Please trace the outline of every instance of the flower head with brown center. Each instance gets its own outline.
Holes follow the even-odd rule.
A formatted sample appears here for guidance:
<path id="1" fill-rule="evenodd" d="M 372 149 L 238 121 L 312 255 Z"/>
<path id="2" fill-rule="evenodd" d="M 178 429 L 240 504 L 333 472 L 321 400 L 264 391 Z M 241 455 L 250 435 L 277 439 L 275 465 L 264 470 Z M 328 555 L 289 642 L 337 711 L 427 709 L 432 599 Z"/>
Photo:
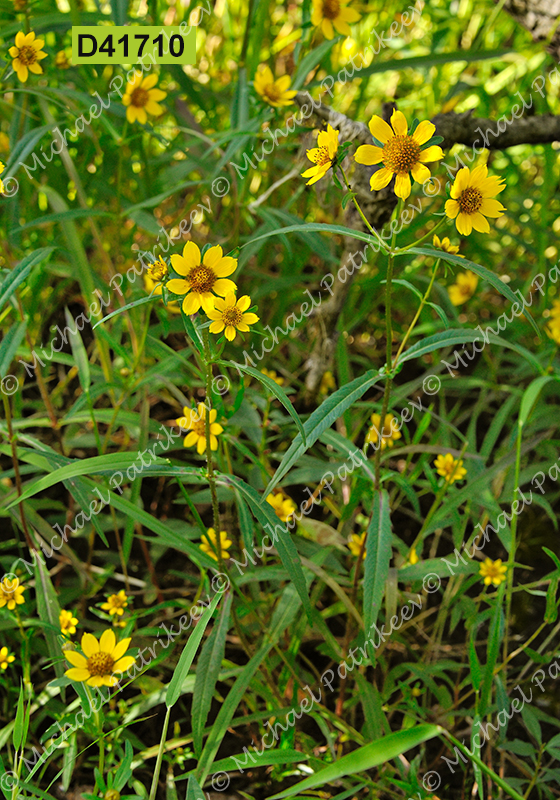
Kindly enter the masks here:
<path id="1" fill-rule="evenodd" d="M 396 421 L 392 414 L 386 414 L 382 432 L 381 433 L 381 450 L 383 451 L 387 447 L 392 448 L 396 440 L 400 439 L 402 435 L 399 430 L 396 430 L 394 426 Z M 380 414 L 374 413 L 371 417 L 372 425 L 366 437 L 366 442 L 374 445 L 379 441 L 380 435 L 380 430 L 381 418 Z M 376 451 L 379 448 L 375 447 Z"/>
<path id="2" fill-rule="evenodd" d="M 74 617 L 72 612 L 64 610 L 61 610 L 59 616 L 59 622 L 60 628 L 62 633 L 68 636 L 72 635 L 76 633 L 76 626 L 78 623 L 78 619 Z"/>
<path id="3" fill-rule="evenodd" d="M 218 560 L 218 541 L 214 528 L 209 528 L 206 535 L 202 535 L 202 541 L 200 545 L 201 550 L 216 561 Z M 230 559 L 228 548 L 232 546 L 232 541 L 228 539 L 228 534 L 224 531 L 219 531 L 221 555 L 223 559 Z"/>
<path id="4" fill-rule="evenodd" d="M 434 137 L 435 127 L 430 121 L 420 122 L 412 133 L 408 134 L 408 126 L 404 113 L 394 109 L 390 125 L 377 115 L 372 116 L 369 125 L 370 133 L 380 145 L 361 145 L 357 150 L 355 156 L 357 163 L 368 165 L 383 164 L 383 167 L 375 172 L 370 179 L 371 190 L 379 190 L 387 186 L 394 175 L 395 179 L 394 193 L 401 199 L 406 199 L 411 193 L 411 175 L 414 180 L 422 184 L 431 177 L 430 170 L 424 165 L 443 158 L 443 152 L 438 145 L 424 146 Z"/>
<path id="5" fill-rule="evenodd" d="M 214 293 L 222 297 L 237 290 L 237 285 L 226 277 L 233 273 L 237 267 L 237 259 L 224 255 L 221 246 L 217 245 L 206 250 L 203 257 L 197 245 L 190 241 L 185 244 L 182 255 L 175 254 L 171 256 L 171 262 L 173 269 L 183 278 L 169 280 L 166 285 L 169 291 L 177 295 L 185 295 L 182 305 L 183 310 L 186 315 L 195 314 L 201 307 L 207 313 L 214 310 Z"/>
<path id="6" fill-rule="evenodd" d="M 16 606 L 24 603 L 26 598 L 22 597 L 26 587 L 21 586 L 18 578 L 15 576 L 6 576 L 0 583 L 0 608 L 7 606 L 8 610 L 14 610 Z"/>
<path id="7" fill-rule="evenodd" d="M 116 615 L 121 616 L 124 614 L 124 610 L 128 605 L 128 598 L 124 590 L 120 590 L 117 594 L 113 594 L 107 597 L 107 601 L 101 605 L 102 609 L 108 612 L 110 616 Z"/>
<path id="8" fill-rule="evenodd" d="M 464 167 L 458 171 L 450 193 L 451 198 L 445 203 L 445 212 L 448 217 L 456 220 L 457 231 L 462 235 L 470 235 L 473 229 L 482 233 L 487 233 L 491 230 L 486 217 L 495 218 L 501 217 L 506 209 L 498 200 L 493 198 L 506 188 L 503 179 L 495 176 L 488 177 L 488 171 L 486 165 L 481 165 L 470 171 L 469 167 Z"/>
<path id="9" fill-rule="evenodd" d="M 123 105 L 127 108 L 126 113 L 126 117 L 129 123 L 133 123 L 138 120 L 141 124 L 146 124 L 149 114 L 153 116 L 159 116 L 164 113 L 164 107 L 160 105 L 158 101 L 165 99 L 167 93 L 155 87 L 159 76 L 155 74 L 142 78 L 142 73 L 135 73 L 134 78 L 128 82 L 122 100 Z"/>
<path id="10" fill-rule="evenodd" d="M 333 165 L 335 163 L 339 145 L 338 138 L 338 131 L 334 130 L 329 123 L 326 131 L 319 132 L 317 142 L 318 147 L 307 150 L 307 158 L 314 163 L 314 166 L 302 173 L 302 177 L 309 178 L 307 185 L 313 184 L 322 178 Z"/>
<path id="11" fill-rule="evenodd" d="M 47 53 L 42 50 L 44 44 L 44 40 L 38 39 L 33 31 L 26 34 L 20 31 L 16 34 L 15 41 L 15 45 L 10 48 L 9 53 L 13 60 L 12 65 L 20 81 L 26 82 L 28 78 L 29 72 L 36 74 L 42 74 L 43 70 L 38 62 L 47 57 Z"/>
<path id="12" fill-rule="evenodd" d="M 273 508 L 276 514 L 280 519 L 280 520 L 285 522 L 293 513 L 297 507 L 293 501 L 282 492 L 278 492 L 267 497 L 267 501 Z"/>
<path id="13" fill-rule="evenodd" d="M 0 650 L 0 669 L 4 671 L 7 669 L 9 664 L 15 662 L 15 655 L 11 654 L 6 646 L 3 646 Z"/>
<path id="14" fill-rule="evenodd" d="M 275 80 L 270 67 L 261 64 L 254 79 L 254 86 L 255 90 L 263 100 L 273 107 L 280 107 L 287 106 L 293 103 L 293 99 L 297 93 L 297 90 L 290 90 L 291 79 L 287 74 Z"/>
<path id="15" fill-rule="evenodd" d="M 484 584 L 498 586 L 506 579 L 507 566 L 502 564 L 501 558 L 494 561 L 487 557 L 480 567 L 479 573 L 484 579 Z"/>
<path id="16" fill-rule="evenodd" d="M 335 32 L 347 36 L 352 33 L 348 23 L 357 23 L 361 18 L 359 13 L 353 9 L 347 7 L 349 0 L 313 0 L 313 8 L 311 20 L 313 25 L 321 28 L 323 35 L 330 40 L 334 38 Z"/>
<path id="17" fill-rule="evenodd" d="M 117 643 L 114 631 L 108 628 L 102 635 L 99 641 L 91 633 L 84 633 L 81 640 L 81 647 L 83 655 L 74 650 L 65 650 L 64 655 L 73 667 L 65 672 L 66 677 L 72 680 L 85 683 L 90 686 L 115 686 L 119 681 L 116 672 L 121 674 L 135 663 L 135 658 L 131 656 L 124 656 L 132 639 L 126 638 Z"/>
<path id="18" fill-rule="evenodd" d="M 457 274 L 456 283 L 449 286 L 448 291 L 449 297 L 453 305 L 458 306 L 465 302 L 473 296 L 476 290 L 478 283 L 478 276 L 468 269 L 466 272 Z"/>
<path id="19" fill-rule="evenodd" d="M 351 552 L 354 556 L 358 557 L 360 553 L 367 534 L 364 532 L 360 534 L 352 534 L 348 542 L 348 546 Z M 366 554 L 366 550 L 364 549 L 363 557 L 365 558 Z"/>
<path id="20" fill-rule="evenodd" d="M 209 329 L 211 333 L 221 333 L 225 328 L 225 336 L 230 341 L 235 339 L 236 331 L 246 332 L 249 331 L 249 325 L 255 324 L 260 319 L 255 313 L 244 313 L 251 306 L 251 300 L 249 296 L 245 295 L 236 300 L 235 294 L 232 292 L 226 295 L 225 299 L 218 298 L 214 298 L 214 309 L 206 312 L 208 316 L 212 321 Z"/>
<path id="21" fill-rule="evenodd" d="M 184 439 L 184 446 L 187 447 L 197 446 L 197 453 L 202 454 L 206 447 L 206 408 L 203 403 L 199 403 L 198 408 L 198 412 L 188 407 L 184 407 L 184 412 L 185 416 L 176 420 L 176 424 L 183 430 L 190 431 Z M 220 424 L 215 422 L 217 415 L 216 409 L 211 409 L 209 417 L 210 425 L 210 436 L 211 450 L 217 450 L 218 446 L 217 436 L 223 432 L 223 428 Z"/>
<path id="22" fill-rule="evenodd" d="M 451 484 L 458 480 L 462 480 L 467 473 L 467 471 L 463 466 L 463 460 L 454 459 L 452 455 L 448 453 L 444 455 L 440 454 L 435 460 L 434 465 L 439 475 L 445 478 L 445 480 Z"/>
<path id="23" fill-rule="evenodd" d="M 445 237 L 441 241 L 438 236 L 434 233 L 433 240 L 433 246 L 444 251 L 444 252 L 456 255 L 461 258 L 465 257 L 459 253 L 459 247 L 455 245 L 451 245 L 449 237 Z"/>

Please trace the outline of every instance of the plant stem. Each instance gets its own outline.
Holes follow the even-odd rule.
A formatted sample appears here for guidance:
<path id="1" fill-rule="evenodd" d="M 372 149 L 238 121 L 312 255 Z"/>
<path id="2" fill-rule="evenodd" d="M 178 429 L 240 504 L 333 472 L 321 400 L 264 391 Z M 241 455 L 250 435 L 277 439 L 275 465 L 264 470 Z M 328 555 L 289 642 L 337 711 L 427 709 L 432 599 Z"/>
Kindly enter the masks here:
<path id="1" fill-rule="evenodd" d="M 430 283 L 422 299 L 419 307 L 408 329 L 396 355 L 395 360 L 395 365 L 396 365 L 401 354 L 417 322 L 431 292 L 439 265 L 441 259 L 438 259 L 434 267 Z"/>
<path id="2" fill-rule="evenodd" d="M 167 706 L 166 714 L 161 735 L 157 757 L 150 791 L 149 800 L 155 800 L 158 785 L 159 773 L 160 775 L 162 761 L 166 740 L 168 727 L 170 719 L 171 708 Z"/>
<path id="3" fill-rule="evenodd" d="M 443 216 L 434 228 L 433 228 L 423 236 L 419 239 L 415 241 L 410 244 L 398 249 L 399 254 L 419 245 L 434 235 L 439 228 L 447 221 L 447 217 Z"/>
<path id="4" fill-rule="evenodd" d="M 213 468 L 213 461 L 211 447 L 210 421 L 212 380 L 212 359 L 210 347 L 209 332 L 207 328 L 202 330 L 205 357 L 206 379 L 205 433 L 206 437 L 206 447 L 207 475 L 210 488 L 213 514 L 213 524 L 216 537 L 216 541 L 218 560 L 220 571 L 224 571 L 220 532 L 219 506 L 217 496 L 216 483 Z"/>
<path id="5" fill-rule="evenodd" d="M 353 195 L 352 200 L 361 218 L 370 232 L 378 241 L 385 252 L 389 251 L 387 245 L 380 236 L 376 229 L 373 228 L 365 216 L 355 196 Z M 344 171 L 340 165 L 338 165 L 343 177 L 346 187 L 350 192 L 352 191 L 346 175 Z"/>

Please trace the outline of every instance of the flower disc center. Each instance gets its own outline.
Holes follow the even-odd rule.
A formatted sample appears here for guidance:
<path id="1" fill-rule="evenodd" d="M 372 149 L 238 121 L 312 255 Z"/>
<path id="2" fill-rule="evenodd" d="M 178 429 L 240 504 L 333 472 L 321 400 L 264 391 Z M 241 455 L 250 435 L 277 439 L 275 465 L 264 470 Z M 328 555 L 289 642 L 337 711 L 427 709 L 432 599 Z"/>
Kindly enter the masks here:
<path id="1" fill-rule="evenodd" d="M 134 89 L 130 96 L 131 100 L 131 105 L 139 108 L 143 108 L 147 104 L 149 100 L 149 91 L 139 87 Z"/>
<path id="2" fill-rule="evenodd" d="M 233 307 L 227 309 L 223 311 L 222 316 L 223 321 L 226 326 L 231 326 L 236 327 L 242 320 L 242 313 L 237 307 Z"/>
<path id="3" fill-rule="evenodd" d="M 332 20 L 336 19 L 339 15 L 340 11 L 340 0 L 323 0 L 323 17 L 327 19 Z"/>
<path id="4" fill-rule="evenodd" d="M 461 212 L 468 214 L 473 214 L 477 212 L 482 205 L 483 199 L 481 193 L 478 189 L 471 187 L 467 187 L 462 193 L 459 199 L 459 201 Z"/>
<path id="5" fill-rule="evenodd" d="M 191 430 L 195 432 L 197 436 L 205 438 L 206 432 L 205 419 L 201 419 L 194 422 L 191 428 Z"/>
<path id="6" fill-rule="evenodd" d="M 211 291 L 216 279 L 214 272 L 209 268 L 203 265 L 199 265 L 190 272 L 187 278 L 193 292 L 205 293 Z"/>
<path id="7" fill-rule="evenodd" d="M 386 168 L 395 173 L 408 173 L 418 163 L 421 152 L 420 147 L 411 136 L 394 136 L 388 140 L 383 149 L 383 162 Z"/>
<path id="8" fill-rule="evenodd" d="M 18 57 L 20 61 L 23 65 L 28 66 L 34 64 L 37 60 L 37 51 L 33 47 L 29 46 L 24 46 L 19 49 Z"/>
<path id="9" fill-rule="evenodd" d="M 281 91 L 273 84 L 268 84 L 264 89 L 264 94 L 267 99 L 271 102 L 276 102 L 281 99 Z"/>
<path id="10" fill-rule="evenodd" d="M 332 160 L 329 154 L 329 150 L 327 146 L 323 145 L 323 146 L 319 147 L 315 162 L 318 166 L 322 166 L 329 163 L 330 164 Z"/>
<path id="11" fill-rule="evenodd" d="M 91 676 L 106 676 L 112 674 L 114 667 L 114 661 L 110 654 L 102 652 L 98 652 L 89 657 L 87 663 L 87 668 Z"/>

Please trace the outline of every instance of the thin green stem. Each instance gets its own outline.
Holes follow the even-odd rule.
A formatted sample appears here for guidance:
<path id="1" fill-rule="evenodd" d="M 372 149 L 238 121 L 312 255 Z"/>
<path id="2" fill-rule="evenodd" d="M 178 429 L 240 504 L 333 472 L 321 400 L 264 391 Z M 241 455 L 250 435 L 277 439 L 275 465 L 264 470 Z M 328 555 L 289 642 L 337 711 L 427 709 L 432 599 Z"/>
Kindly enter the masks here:
<path id="1" fill-rule="evenodd" d="M 211 447 L 210 416 L 212 405 L 211 397 L 212 385 L 212 360 L 208 327 L 202 330 L 205 357 L 206 379 L 205 429 L 206 445 L 207 475 L 210 488 L 213 514 L 213 526 L 215 531 L 218 560 L 220 571 L 223 572 L 224 568 L 220 532 L 220 528 L 219 507 L 217 495 L 216 484 L 213 467 L 213 460 Z"/>
<path id="2" fill-rule="evenodd" d="M 370 232 L 378 241 L 385 252 L 389 252 L 387 245 L 380 236 L 375 228 L 373 228 L 365 216 L 355 196 L 353 196 L 352 199 L 354 205 L 367 228 Z M 351 192 L 351 187 L 344 171 L 340 165 L 338 165 L 343 177 L 347 189 Z"/>
<path id="3" fill-rule="evenodd" d="M 505 610 L 505 628 L 503 652 L 503 663 L 505 668 L 508 663 L 508 644 L 511 613 L 516 542 L 517 517 L 514 513 L 510 526 L 511 534 L 511 539 L 507 565 L 507 580 Z M 513 498 L 514 500 L 519 486 L 522 435 L 523 425 L 520 419 L 518 423 L 518 431 L 516 447 L 515 475 L 514 479 Z M 504 669 L 504 690 L 507 690 L 507 668 Z"/>
<path id="4" fill-rule="evenodd" d="M 443 216 L 440 220 L 433 229 L 432 229 L 419 239 L 415 241 L 410 244 L 398 249 L 399 254 L 404 252 L 408 250 L 421 244 L 434 235 L 439 228 L 447 221 L 447 217 Z"/>
<path id="5" fill-rule="evenodd" d="M 149 798 L 149 800 L 155 800 L 158 786 L 159 775 L 161 770 L 163 755 L 165 747 L 168 727 L 170 719 L 171 707 L 167 707 L 166 713 L 159 745 L 157 757 L 153 775 Z"/>
<path id="6" fill-rule="evenodd" d="M 438 268 L 440 263 L 440 259 L 438 259 L 434 267 L 430 283 L 422 299 L 419 307 L 408 329 L 396 355 L 394 364 L 396 365 L 401 354 L 417 322 L 431 292 L 435 279 Z"/>
<path id="7" fill-rule="evenodd" d="M 491 769 L 477 756 L 466 748 L 463 744 L 447 731 L 442 730 L 442 734 L 449 739 L 454 746 L 472 761 L 504 791 L 508 795 L 515 800 L 524 800 L 523 796 L 518 793 L 504 780 Z"/>

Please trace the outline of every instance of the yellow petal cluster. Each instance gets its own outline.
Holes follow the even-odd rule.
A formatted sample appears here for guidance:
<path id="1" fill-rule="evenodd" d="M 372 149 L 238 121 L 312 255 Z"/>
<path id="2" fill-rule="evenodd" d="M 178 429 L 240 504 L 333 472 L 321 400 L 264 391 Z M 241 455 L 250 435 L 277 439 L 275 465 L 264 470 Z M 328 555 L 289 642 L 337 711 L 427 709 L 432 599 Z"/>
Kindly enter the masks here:
<path id="1" fill-rule="evenodd" d="M 188 407 L 184 407 L 184 416 L 176 420 L 176 424 L 183 429 L 189 431 L 184 440 L 184 447 L 192 447 L 196 445 L 198 454 L 203 454 L 206 447 L 206 407 L 203 403 L 199 403 L 197 411 Z M 211 409 L 209 417 L 210 423 L 210 436 L 211 450 L 215 451 L 218 447 L 218 443 L 217 436 L 223 432 L 223 427 L 219 424 L 215 422 L 217 415 L 216 409 Z"/>
<path id="2" fill-rule="evenodd" d="M 156 74 L 149 75 L 143 78 L 141 73 L 135 73 L 134 78 L 127 83 L 125 91 L 121 101 L 126 108 L 126 117 L 129 123 L 133 123 L 137 121 L 145 125 L 148 119 L 148 114 L 154 116 L 159 116 L 163 114 L 165 109 L 160 105 L 158 101 L 164 100 L 168 93 L 156 88 L 158 77 Z"/>
<path id="3" fill-rule="evenodd" d="M 462 480 L 467 473 L 467 471 L 463 466 L 463 460 L 454 459 L 450 453 L 444 454 L 446 455 L 440 454 L 435 460 L 434 465 L 439 475 L 445 478 L 445 480 L 451 484 L 458 480 Z"/>
<path id="4" fill-rule="evenodd" d="M 83 655 L 74 650 L 65 650 L 64 655 L 73 667 L 64 672 L 67 678 L 79 682 L 83 682 L 92 687 L 106 686 L 111 687 L 116 685 L 119 681 L 116 673 L 122 673 L 136 662 L 133 656 L 125 656 L 132 638 L 126 638 L 117 643 L 114 631 L 110 629 L 104 631 L 99 641 L 92 633 L 84 633 L 80 644 Z"/>
<path id="5" fill-rule="evenodd" d="M 457 231 L 462 235 L 468 236 L 474 230 L 483 233 L 490 233 L 490 228 L 487 217 L 496 218 L 501 217 L 506 209 L 498 200 L 493 198 L 506 188 L 502 178 L 494 176 L 488 177 L 488 171 L 486 165 L 481 165 L 471 171 L 468 167 L 464 167 L 458 171 L 450 193 L 451 199 L 445 203 L 445 212 L 448 217 L 456 220 Z"/>
<path id="6" fill-rule="evenodd" d="M 485 585 L 490 585 L 499 586 L 506 578 L 507 566 L 503 564 L 501 558 L 494 561 L 487 557 L 480 567 L 479 574 L 483 577 Z"/>
<path id="7" fill-rule="evenodd" d="M 287 75 L 275 79 L 271 70 L 268 66 L 261 65 L 258 70 L 254 80 L 254 86 L 255 90 L 263 100 L 273 107 L 282 107 L 292 104 L 294 98 L 298 90 L 290 90 L 291 78 Z"/>
<path id="8" fill-rule="evenodd" d="M 202 541 L 199 548 L 210 557 L 217 561 L 218 561 L 218 539 L 214 528 L 209 528 L 206 535 L 202 535 Z M 229 559 L 230 557 L 228 550 L 232 545 L 233 541 L 229 540 L 227 532 L 220 530 L 219 537 L 221 553 L 223 559 Z"/>
<path id="9" fill-rule="evenodd" d="M 9 47 L 9 53 L 12 58 L 12 66 L 20 81 L 26 82 L 30 72 L 34 74 L 43 74 L 43 69 L 38 62 L 47 57 L 47 53 L 42 50 L 44 44 L 44 40 L 38 39 L 33 31 L 25 34 L 21 31 L 16 34 L 15 41 L 15 46 Z"/>

